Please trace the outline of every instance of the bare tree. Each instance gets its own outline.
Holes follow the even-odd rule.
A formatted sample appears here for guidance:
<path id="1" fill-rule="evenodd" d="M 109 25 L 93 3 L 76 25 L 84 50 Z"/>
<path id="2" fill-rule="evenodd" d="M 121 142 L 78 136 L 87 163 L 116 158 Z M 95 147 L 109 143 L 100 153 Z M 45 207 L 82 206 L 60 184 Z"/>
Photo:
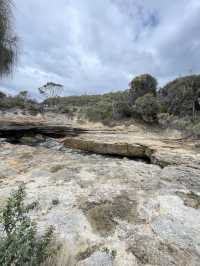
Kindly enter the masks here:
<path id="1" fill-rule="evenodd" d="M 17 38 L 13 31 L 13 15 L 12 13 L 13 5 L 11 0 L 0 0 L 0 76 L 10 74 L 12 70 L 12 68 L 16 60 L 17 54 Z"/>

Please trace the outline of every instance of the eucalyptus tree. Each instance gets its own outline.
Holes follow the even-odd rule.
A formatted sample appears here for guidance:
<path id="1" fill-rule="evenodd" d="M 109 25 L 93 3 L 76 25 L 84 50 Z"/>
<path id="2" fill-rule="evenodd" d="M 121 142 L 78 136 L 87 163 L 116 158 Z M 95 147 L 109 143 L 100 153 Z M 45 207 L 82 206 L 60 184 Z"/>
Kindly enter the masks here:
<path id="1" fill-rule="evenodd" d="M 52 82 L 46 82 L 48 83 L 38 89 L 40 94 L 41 95 L 45 97 L 47 99 L 48 99 L 51 104 L 52 102 L 52 105 L 56 106 L 58 102 L 58 98 L 62 93 L 64 89 L 64 87 L 63 85 Z"/>

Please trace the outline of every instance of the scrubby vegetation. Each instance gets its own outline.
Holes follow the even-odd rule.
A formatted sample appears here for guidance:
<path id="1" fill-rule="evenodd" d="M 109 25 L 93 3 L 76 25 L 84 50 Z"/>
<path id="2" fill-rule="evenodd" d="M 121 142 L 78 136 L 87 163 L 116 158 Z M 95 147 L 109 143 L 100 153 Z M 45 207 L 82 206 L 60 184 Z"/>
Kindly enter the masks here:
<path id="1" fill-rule="evenodd" d="M 157 82 L 155 78 L 150 75 L 147 74 L 137 77 L 130 82 L 128 90 L 111 93 L 100 95 L 85 95 L 81 96 L 61 97 L 58 100 L 58 104 L 56 110 L 59 112 L 69 114 L 69 115 L 75 113 L 79 118 L 83 119 L 87 119 L 94 122 L 100 122 L 108 124 L 114 121 L 119 121 L 131 118 L 140 119 L 146 122 L 151 123 L 157 121 L 157 115 L 159 111 L 160 106 L 158 98 L 156 95 L 157 91 Z M 52 106 L 54 102 L 54 98 L 50 98 L 44 101 L 44 105 Z"/>
<path id="2" fill-rule="evenodd" d="M 16 266 L 38 266 L 45 262 L 48 258 L 53 256 L 58 252 L 59 246 L 54 245 L 53 232 L 53 228 L 49 227 L 44 235 L 39 236 L 37 232 L 37 226 L 30 218 L 28 214 L 30 210 L 35 207 L 35 203 L 25 206 L 24 202 L 25 196 L 25 189 L 22 184 L 17 191 L 12 193 L 8 200 L 6 205 L 1 212 L 0 229 L 1 229 L 0 242 L 0 265 L 5 266 L 15 265 Z"/>
<path id="3" fill-rule="evenodd" d="M 130 99 L 133 105 L 137 99 L 145 95 L 150 93 L 154 95 L 156 95 L 157 84 L 157 80 L 155 78 L 148 74 L 144 74 L 135 78 L 131 81 L 129 85 L 130 87 Z"/>
<path id="4" fill-rule="evenodd" d="M 187 115 L 192 117 L 195 119 L 196 112 L 197 113 L 200 109 L 200 104 L 199 106 L 200 100 L 200 75 L 191 75 L 193 76 L 189 76 L 177 79 L 169 83 L 163 88 L 159 91 L 158 96 L 159 97 L 163 107 L 163 110 L 168 113 L 171 114 L 181 116 L 179 117 L 187 116 Z"/>
<path id="5" fill-rule="evenodd" d="M 85 95 L 79 96 L 59 97 L 57 100 L 57 105 L 54 109 L 56 112 L 69 114 L 67 115 L 72 116 L 75 114 L 81 119 L 87 119 L 94 122 L 101 122 L 105 123 L 110 121 L 114 119 L 115 118 L 114 113 L 114 104 L 124 97 L 124 92 L 116 92 L 114 93 L 110 93 L 99 95 Z M 55 102 L 53 98 L 49 98 L 43 102 L 44 106 L 53 106 L 54 102 Z"/>
<path id="6" fill-rule="evenodd" d="M 32 115 L 49 111 L 65 114 L 70 118 L 77 117 L 80 119 L 86 119 L 95 122 L 100 122 L 108 124 L 126 119 L 138 119 L 148 124 L 157 123 L 166 126 L 170 126 L 186 130 L 195 135 L 200 135 L 200 118 L 199 114 L 200 108 L 200 75 L 192 75 L 176 79 L 160 89 L 157 88 L 157 79 L 149 74 L 143 74 L 130 81 L 128 90 L 122 92 L 109 93 L 101 95 L 85 95 L 81 96 L 59 97 L 63 91 L 63 85 L 49 82 L 39 89 L 40 94 L 46 98 L 42 104 L 38 103 L 30 98 L 27 91 L 23 91 L 15 96 L 9 96 L 0 91 L 0 111 L 12 110 L 16 113 L 19 108 L 24 114 L 28 113 Z M 16 61 L 18 44 L 17 37 L 14 31 L 13 22 L 13 12 L 14 6 L 11 0 L 0 0 L 0 76 L 7 75 L 12 72 L 12 68 Z"/>
<path id="7" fill-rule="evenodd" d="M 157 123 L 163 126 L 170 126 L 179 129 L 190 131 L 196 134 L 198 126 L 195 126 L 199 123 L 200 99 L 200 75 L 194 75 L 176 79 L 160 89 L 157 88 L 157 80 L 150 75 L 146 74 L 135 78 L 129 83 L 129 90 L 122 92 L 110 93 L 102 95 L 65 97 L 60 99 L 60 106 L 63 111 L 65 106 L 68 106 L 68 111 L 73 112 L 73 108 L 76 108 L 75 113 L 92 121 L 100 121 L 104 123 L 110 121 L 124 121 L 122 120 L 132 118 L 143 121 L 150 124 L 153 123 Z"/>
<path id="8" fill-rule="evenodd" d="M 0 110 L 6 110 L 14 108 L 18 108 L 33 114 L 40 112 L 51 111 L 58 113 L 66 114 L 70 118 L 77 117 L 82 120 L 87 120 L 95 122 L 100 122 L 110 125 L 117 122 L 122 122 L 128 119 L 135 119 L 149 124 L 156 123 L 166 127 L 171 127 L 187 131 L 194 135 L 200 135 L 199 127 L 200 119 L 200 75 L 193 75 L 179 78 L 169 83 L 162 88 L 158 89 L 157 84 L 157 80 L 152 76 L 148 74 L 144 74 L 133 79 L 129 84 L 129 89 L 124 91 L 115 92 L 99 95 L 88 95 L 64 97 L 49 97 L 40 104 L 30 98 L 25 90 L 16 96 L 7 96 L 2 92 L 0 95 Z"/>
<path id="9" fill-rule="evenodd" d="M 153 94 L 149 93 L 148 93 L 143 96 L 138 98 L 137 99 L 135 103 L 136 112 L 138 113 L 145 122 L 152 122 L 157 121 L 157 116 L 159 112 L 159 104 L 157 99 Z"/>
<path id="10" fill-rule="evenodd" d="M 29 96 L 27 91 L 23 91 L 18 94 L 19 95 L 13 96 L 8 96 L 2 92 L 0 92 L 0 110 L 2 111 L 6 111 L 12 109 L 12 110 L 16 109 L 15 110 L 19 109 L 25 112 L 26 111 L 33 115 L 37 114 L 39 111 L 40 113 L 41 105 L 36 102 L 36 101 L 31 99 Z"/>

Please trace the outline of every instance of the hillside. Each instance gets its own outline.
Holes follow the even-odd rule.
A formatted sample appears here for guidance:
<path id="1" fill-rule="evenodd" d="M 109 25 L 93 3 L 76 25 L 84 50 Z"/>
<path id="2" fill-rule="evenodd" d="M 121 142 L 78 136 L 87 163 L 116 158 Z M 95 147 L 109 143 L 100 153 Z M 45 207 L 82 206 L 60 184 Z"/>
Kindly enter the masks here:
<path id="1" fill-rule="evenodd" d="M 13 97 L 7 96 L 3 93 L 0 94 L 0 110 L 4 111 L 12 110 L 16 111 L 16 109 L 33 114 L 33 115 L 49 113 L 49 112 L 66 115 L 68 119 L 76 119 L 85 121 L 100 122 L 106 125 L 111 125 L 123 124 L 129 121 L 133 120 L 143 124 L 156 125 L 163 127 L 169 127 L 184 130 L 190 134 L 200 135 L 200 117 L 199 113 L 200 109 L 199 99 L 200 93 L 200 75 L 194 75 L 178 78 L 168 83 L 162 88 L 158 89 L 156 79 L 150 75 L 144 74 L 133 79 L 130 83 L 128 90 L 97 95 L 87 95 L 63 97 L 49 98 L 40 104 L 33 100 L 28 96 L 28 92 L 24 91 Z"/>

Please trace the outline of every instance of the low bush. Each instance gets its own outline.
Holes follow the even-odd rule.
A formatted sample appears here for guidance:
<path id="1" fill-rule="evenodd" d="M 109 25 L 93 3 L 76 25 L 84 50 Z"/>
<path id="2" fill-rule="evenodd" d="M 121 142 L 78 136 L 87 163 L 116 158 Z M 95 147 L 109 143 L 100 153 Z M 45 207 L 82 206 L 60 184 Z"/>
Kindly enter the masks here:
<path id="1" fill-rule="evenodd" d="M 33 100 L 27 96 L 26 95 L 27 91 L 23 91 L 18 94 L 19 95 L 13 96 L 7 96 L 7 95 L 0 92 L 0 110 L 5 111 L 10 110 L 14 110 L 16 109 L 21 110 L 25 112 L 27 111 L 28 112 L 32 115 L 35 115 L 39 113 L 40 111 L 40 104 Z"/>
<path id="2" fill-rule="evenodd" d="M 33 204 L 26 206 L 24 205 L 25 193 L 25 189 L 22 184 L 17 191 L 12 193 L 8 200 L 6 205 L 1 211 L 1 222 L 0 226 L 1 230 L 0 243 L 0 266 L 8 266 L 12 265 L 17 266 L 36 266 L 40 265 L 45 262 L 47 258 L 51 257 L 58 252 L 59 246 L 55 246 L 53 240 L 53 228 L 49 227 L 44 235 L 38 237 L 37 229 L 37 225 L 30 218 L 28 214 L 31 209 L 33 209 Z"/>
<path id="3" fill-rule="evenodd" d="M 195 124 L 194 123 L 191 127 L 190 125 L 190 129 L 187 130 L 190 132 L 191 132 L 192 136 L 197 137 L 199 138 L 200 136 L 200 122 Z"/>
<path id="4" fill-rule="evenodd" d="M 89 120 L 95 122 L 103 122 L 108 120 L 112 120 L 113 114 L 113 109 L 112 104 L 102 103 L 101 102 L 94 107 L 88 107 L 85 112 L 85 117 Z"/>
<path id="5" fill-rule="evenodd" d="M 200 104 L 199 100 L 200 94 L 200 75 L 190 75 L 192 76 L 187 76 L 178 78 L 167 84 L 159 91 L 159 97 L 162 104 L 165 109 L 165 112 L 181 117 L 189 116 L 193 116 L 193 112 L 195 111 L 195 113 L 200 111 Z"/>
<path id="6" fill-rule="evenodd" d="M 156 95 L 157 84 L 157 80 L 152 76 L 148 74 L 144 74 L 134 78 L 130 83 L 129 85 L 130 87 L 129 94 L 132 104 L 134 104 L 136 100 L 140 97 L 144 96 L 146 94 L 150 93 L 154 95 Z"/>
<path id="7" fill-rule="evenodd" d="M 149 93 L 143 96 L 138 98 L 135 103 L 135 109 L 136 111 L 141 117 L 145 122 L 149 122 L 151 123 L 155 121 L 157 121 L 157 116 L 159 112 L 159 106 L 158 102 L 156 98 L 153 94 Z"/>
<path id="8" fill-rule="evenodd" d="M 117 101 L 113 104 L 113 118 L 116 119 L 121 119 L 129 117 L 131 117 L 132 113 L 131 107 L 129 106 L 128 101 L 119 101 L 121 100 Z"/>

